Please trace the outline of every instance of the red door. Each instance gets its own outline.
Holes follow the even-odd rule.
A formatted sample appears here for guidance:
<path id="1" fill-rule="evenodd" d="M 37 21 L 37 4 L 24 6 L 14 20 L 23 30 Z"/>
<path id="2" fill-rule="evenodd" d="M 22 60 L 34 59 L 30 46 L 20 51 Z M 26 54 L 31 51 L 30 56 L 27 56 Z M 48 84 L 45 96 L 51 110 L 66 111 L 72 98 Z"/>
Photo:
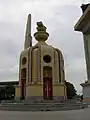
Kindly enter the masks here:
<path id="1" fill-rule="evenodd" d="M 43 93 L 44 99 L 51 100 L 52 98 L 52 79 L 48 77 L 44 77 L 43 80 Z"/>
<path id="2" fill-rule="evenodd" d="M 26 88 L 25 84 L 26 86 L 26 80 L 24 79 L 22 79 L 21 91 L 21 95 L 22 99 L 25 99 Z"/>
<path id="3" fill-rule="evenodd" d="M 48 80 L 48 99 L 51 100 L 52 100 L 52 80 Z"/>
<path id="4" fill-rule="evenodd" d="M 43 95 L 44 99 L 47 99 L 47 82 L 44 78 L 43 83 Z"/>

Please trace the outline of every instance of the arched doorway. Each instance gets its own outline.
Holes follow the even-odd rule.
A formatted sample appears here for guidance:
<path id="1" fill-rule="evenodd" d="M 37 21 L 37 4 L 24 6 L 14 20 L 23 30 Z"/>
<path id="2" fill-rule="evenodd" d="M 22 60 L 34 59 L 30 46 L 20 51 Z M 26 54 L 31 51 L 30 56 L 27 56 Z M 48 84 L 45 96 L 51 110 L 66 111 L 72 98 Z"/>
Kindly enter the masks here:
<path id="1" fill-rule="evenodd" d="M 21 99 L 24 100 L 25 99 L 26 89 L 26 68 L 23 68 L 21 71 Z"/>
<path id="2" fill-rule="evenodd" d="M 46 100 L 52 100 L 53 99 L 53 95 L 52 84 L 52 67 L 46 66 L 43 68 L 43 99 Z"/>

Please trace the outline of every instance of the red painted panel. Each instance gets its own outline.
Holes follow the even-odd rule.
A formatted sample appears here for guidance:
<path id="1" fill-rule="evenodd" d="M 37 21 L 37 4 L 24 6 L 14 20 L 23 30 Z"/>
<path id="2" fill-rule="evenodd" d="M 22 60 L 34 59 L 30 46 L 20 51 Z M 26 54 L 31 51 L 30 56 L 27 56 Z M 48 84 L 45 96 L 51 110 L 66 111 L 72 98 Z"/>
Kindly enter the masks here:
<path id="1" fill-rule="evenodd" d="M 50 79 L 48 82 L 48 95 L 49 99 L 52 99 L 52 81 Z"/>
<path id="2" fill-rule="evenodd" d="M 21 95 L 22 99 L 25 99 L 26 88 L 25 84 L 26 86 L 26 80 L 24 79 L 22 79 L 21 90 Z"/>
<path id="3" fill-rule="evenodd" d="M 48 77 L 44 77 L 43 80 L 43 93 L 44 99 L 48 99 L 51 100 L 53 95 L 52 94 L 52 79 Z"/>
<path id="4" fill-rule="evenodd" d="M 44 78 L 43 85 L 43 91 L 44 99 L 47 99 L 47 82 Z"/>

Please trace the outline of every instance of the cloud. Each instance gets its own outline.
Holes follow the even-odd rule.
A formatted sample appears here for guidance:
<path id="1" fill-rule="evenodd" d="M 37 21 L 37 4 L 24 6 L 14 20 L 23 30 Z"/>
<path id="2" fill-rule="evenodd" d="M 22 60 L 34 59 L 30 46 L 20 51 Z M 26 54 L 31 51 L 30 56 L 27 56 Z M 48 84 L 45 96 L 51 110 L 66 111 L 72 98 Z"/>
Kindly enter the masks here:
<path id="1" fill-rule="evenodd" d="M 81 91 L 80 83 L 84 81 L 86 78 L 85 58 L 84 54 L 84 50 L 82 34 L 75 32 L 73 28 L 77 20 L 78 20 L 82 13 L 80 6 L 81 3 L 76 0 L 63 0 L 62 2 L 59 0 L 14 0 L 16 1 L 8 0 L 0 0 L 0 80 L 18 80 L 18 75 L 19 55 L 23 48 L 25 32 L 25 28 L 27 17 L 27 16 L 30 12 L 32 15 L 32 36 L 34 35 L 33 34 L 36 30 L 36 22 L 42 20 L 45 25 L 46 25 L 48 29 L 47 29 L 50 35 L 48 42 L 48 44 L 51 44 L 56 47 L 62 50 L 65 60 L 66 81 L 71 81 L 75 86 L 78 90 L 80 93 Z M 33 36 L 33 44 L 37 43 L 36 42 Z"/>

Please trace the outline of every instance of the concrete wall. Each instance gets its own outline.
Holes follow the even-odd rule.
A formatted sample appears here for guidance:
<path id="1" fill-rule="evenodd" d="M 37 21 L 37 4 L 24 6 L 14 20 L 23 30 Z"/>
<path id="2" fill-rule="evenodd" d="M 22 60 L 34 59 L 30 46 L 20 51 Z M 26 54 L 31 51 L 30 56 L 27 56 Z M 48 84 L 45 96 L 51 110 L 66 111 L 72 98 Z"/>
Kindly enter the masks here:
<path id="1" fill-rule="evenodd" d="M 60 67 L 59 64 L 59 57 L 57 51 L 55 50 L 56 49 L 51 46 L 41 46 L 41 80 L 43 83 L 43 68 L 44 66 L 48 66 L 52 67 L 52 77 L 53 83 L 61 83 L 59 82 L 60 80 L 58 79 L 61 79 L 61 81 L 63 84 L 65 79 L 64 68 L 64 61 L 61 53 L 60 50 L 58 50 L 60 55 Z M 51 57 L 51 62 L 49 63 L 45 63 L 43 60 L 43 56 L 45 55 L 50 55 Z M 59 70 L 60 68 L 60 73 L 61 73 L 59 77 Z"/>
<path id="2" fill-rule="evenodd" d="M 24 68 L 26 68 L 26 72 L 27 70 L 26 75 L 26 85 L 28 82 L 28 64 L 29 60 L 28 62 L 28 56 L 29 48 L 26 49 L 22 52 L 20 56 L 20 58 L 19 62 L 20 60 L 19 65 L 19 84 L 21 87 L 21 70 Z M 26 60 L 26 64 L 24 65 L 22 64 L 22 60 L 25 56 Z"/>
<path id="3" fill-rule="evenodd" d="M 60 82 L 60 79 L 62 83 L 64 82 L 65 79 L 65 74 L 64 74 L 64 60 L 63 59 L 62 53 L 60 52 L 60 50 L 58 50 L 60 55 L 60 66 L 59 66 L 59 56 L 58 56 L 58 52 L 52 46 L 44 45 L 41 46 L 40 56 L 39 57 L 40 57 L 40 66 L 41 68 L 40 69 L 41 78 L 40 79 L 41 79 L 41 83 L 43 83 L 43 68 L 44 66 L 49 66 L 52 67 L 52 78 L 53 78 L 53 83 L 59 83 Z M 37 47 L 30 51 L 32 51 L 32 58 L 28 59 L 28 57 L 31 57 L 30 55 L 28 54 L 30 50 L 29 49 L 32 49 L 34 47 L 26 49 L 21 54 L 20 56 L 20 67 L 19 68 L 20 70 L 19 70 L 19 80 L 20 82 L 19 82 L 19 85 L 21 85 L 21 69 L 26 68 L 27 74 L 26 74 L 26 84 L 28 84 L 28 82 L 30 82 L 28 79 L 31 79 L 31 77 L 30 76 L 32 76 L 32 80 L 34 82 L 38 81 L 38 51 L 39 49 Z M 52 60 L 51 61 L 50 63 L 46 63 L 43 60 L 44 55 L 50 55 Z M 22 65 L 22 60 L 24 56 L 27 59 L 27 63 L 25 65 Z M 30 67 L 32 67 L 32 75 L 30 75 L 31 74 Z M 60 69 L 60 72 L 61 74 L 59 75 L 59 69 Z M 31 63 L 31 59 L 32 59 L 32 63 Z M 31 63 L 31 64 L 28 63 Z M 28 60 L 30 60 L 28 61 Z M 31 65 L 32 64 L 32 66 Z M 29 56 L 28 55 L 29 55 Z M 28 71 L 29 70 L 29 71 Z M 29 74 L 29 75 L 28 75 Z"/>
<path id="4" fill-rule="evenodd" d="M 38 81 L 38 48 L 35 48 L 32 53 L 33 53 L 32 58 L 33 62 L 32 60 L 32 81 L 34 82 Z"/>
<path id="5" fill-rule="evenodd" d="M 20 86 L 17 86 L 15 90 L 15 99 L 17 102 L 20 101 L 21 95 Z"/>
<path id="6" fill-rule="evenodd" d="M 43 96 L 43 85 L 37 84 L 34 84 L 26 86 L 26 96 Z"/>
<path id="7" fill-rule="evenodd" d="M 15 95 L 16 97 L 20 97 L 21 93 L 20 92 L 20 87 L 16 87 L 15 91 Z"/>
<path id="8" fill-rule="evenodd" d="M 53 96 L 65 96 L 66 95 L 65 86 L 64 85 L 56 84 L 57 85 L 53 85 Z"/>
<path id="9" fill-rule="evenodd" d="M 55 58 L 54 68 L 55 72 L 54 73 L 54 77 L 53 77 L 54 79 L 54 83 L 58 83 L 59 81 L 59 75 L 58 71 L 59 73 L 59 68 L 60 68 L 58 60 L 59 60 L 58 57 L 58 53 L 55 49 L 55 56 L 54 60 Z"/>
<path id="10" fill-rule="evenodd" d="M 86 98 L 90 98 L 90 86 L 84 86 L 83 89 L 83 97 Z"/>
<path id="11" fill-rule="evenodd" d="M 84 100 L 83 101 L 90 104 L 90 98 L 84 98 Z"/>
<path id="12" fill-rule="evenodd" d="M 34 84 L 32 85 L 28 85 L 26 88 L 26 100 L 32 101 L 33 100 L 41 100 L 39 101 L 43 100 L 43 85 L 37 84 L 38 85 Z M 66 88 L 64 85 L 60 84 L 55 84 L 57 85 L 53 85 L 53 99 L 56 101 L 62 101 L 66 99 L 67 99 Z"/>
<path id="13" fill-rule="evenodd" d="M 27 90 L 26 94 L 27 92 L 26 96 L 43 96 L 43 85 L 37 84 L 38 85 L 34 84 L 32 85 L 28 85 L 26 88 L 26 92 Z M 66 96 L 66 87 L 64 85 L 60 84 L 55 84 L 57 85 L 53 85 L 53 96 Z"/>
<path id="14" fill-rule="evenodd" d="M 34 46 L 30 48 L 26 49 L 21 53 L 20 57 L 20 61 L 19 76 L 19 84 L 21 87 L 21 70 L 24 68 L 26 68 L 27 73 L 26 74 L 26 97 L 31 96 L 43 96 L 43 85 L 42 87 L 43 81 L 43 67 L 46 66 L 52 67 L 52 78 L 53 84 L 59 84 L 60 85 L 54 86 L 53 91 L 54 89 L 54 95 L 52 96 L 57 96 L 57 95 L 61 96 L 65 96 L 65 91 L 63 86 L 58 83 L 60 83 L 60 80 L 61 80 L 61 83 L 65 84 L 64 83 L 65 78 L 64 71 L 64 62 L 62 54 L 58 49 L 59 53 L 58 55 L 58 52 L 51 46 L 45 45 L 41 45 L 41 48 L 37 43 L 37 46 Z M 51 57 L 51 62 L 49 63 L 45 63 L 43 59 L 44 55 L 50 55 Z M 40 70 L 39 73 L 38 72 L 38 54 L 39 46 L 40 48 L 40 64 L 39 62 L 40 66 Z M 41 83 L 39 84 L 35 84 L 33 83 L 38 81 L 38 75 L 40 73 L 41 77 L 39 82 Z M 22 64 L 22 60 L 24 56 L 27 60 L 25 65 Z M 16 96 L 20 96 L 18 92 L 19 92 L 19 88 L 16 88 Z M 32 77 L 32 86 L 31 84 L 29 79 L 31 79 Z M 61 73 L 59 76 L 59 68 Z M 31 57 L 31 50 L 32 52 L 32 58 Z M 59 60 L 60 59 L 60 66 L 59 64 Z M 59 58 L 59 54 L 60 54 L 60 58 Z M 31 62 L 31 58 L 32 60 L 32 64 Z M 31 67 L 32 69 L 30 69 Z M 32 70 L 32 72 L 30 71 Z"/>
<path id="15" fill-rule="evenodd" d="M 48 66 L 52 67 L 52 79 L 53 81 L 54 73 L 54 68 L 53 70 L 54 66 L 54 51 L 52 47 L 50 46 L 41 46 L 41 81 L 43 84 L 43 68 L 44 66 Z M 43 61 L 43 57 L 46 55 L 50 55 L 51 57 L 51 62 L 50 63 L 46 63 Z"/>
<path id="16" fill-rule="evenodd" d="M 26 88 L 26 100 L 32 100 L 30 101 L 35 100 L 43 100 L 43 85 L 37 84 L 29 84 L 31 85 L 27 85 Z M 53 86 L 53 99 L 56 100 L 63 100 L 67 98 L 66 89 L 65 85 L 61 84 L 56 84 L 54 85 Z M 21 98 L 20 87 L 16 87 L 16 95 L 15 96 L 16 100 L 19 100 Z"/>

